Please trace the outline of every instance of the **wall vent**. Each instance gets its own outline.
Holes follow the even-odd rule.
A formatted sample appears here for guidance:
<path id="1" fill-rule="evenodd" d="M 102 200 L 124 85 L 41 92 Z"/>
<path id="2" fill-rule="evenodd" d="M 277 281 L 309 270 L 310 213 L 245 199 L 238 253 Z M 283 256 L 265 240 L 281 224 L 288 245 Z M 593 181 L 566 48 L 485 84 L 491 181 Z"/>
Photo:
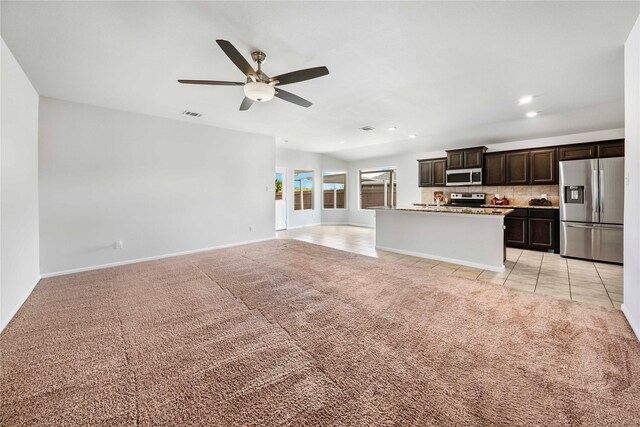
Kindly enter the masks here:
<path id="1" fill-rule="evenodd" d="M 364 126 L 360 128 L 359 129 L 363 131 L 373 131 L 375 128 L 371 126 L 367 125 L 368 126 Z"/>
<path id="2" fill-rule="evenodd" d="M 200 113 L 193 112 L 191 111 L 185 110 L 181 113 L 184 115 L 194 117 L 200 117 L 203 115 Z"/>

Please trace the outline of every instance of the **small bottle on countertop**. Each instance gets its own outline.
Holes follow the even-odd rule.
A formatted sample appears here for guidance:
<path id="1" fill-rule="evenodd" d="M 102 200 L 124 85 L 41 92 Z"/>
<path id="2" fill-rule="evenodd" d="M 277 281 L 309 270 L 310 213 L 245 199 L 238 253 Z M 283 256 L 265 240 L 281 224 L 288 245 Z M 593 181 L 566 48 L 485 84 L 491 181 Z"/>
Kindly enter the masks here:
<path id="1" fill-rule="evenodd" d="M 501 200 L 501 204 L 504 205 L 509 205 L 509 201 L 504 195 Z"/>

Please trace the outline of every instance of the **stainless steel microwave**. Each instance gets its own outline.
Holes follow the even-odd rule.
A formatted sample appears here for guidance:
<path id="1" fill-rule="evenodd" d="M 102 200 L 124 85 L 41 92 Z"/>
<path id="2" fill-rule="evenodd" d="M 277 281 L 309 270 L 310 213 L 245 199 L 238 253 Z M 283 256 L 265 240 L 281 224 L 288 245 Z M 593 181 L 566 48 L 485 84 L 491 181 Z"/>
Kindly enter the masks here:
<path id="1" fill-rule="evenodd" d="M 446 170 L 446 186 L 461 186 L 482 185 L 482 168 L 476 168 L 472 169 L 468 169 Z"/>

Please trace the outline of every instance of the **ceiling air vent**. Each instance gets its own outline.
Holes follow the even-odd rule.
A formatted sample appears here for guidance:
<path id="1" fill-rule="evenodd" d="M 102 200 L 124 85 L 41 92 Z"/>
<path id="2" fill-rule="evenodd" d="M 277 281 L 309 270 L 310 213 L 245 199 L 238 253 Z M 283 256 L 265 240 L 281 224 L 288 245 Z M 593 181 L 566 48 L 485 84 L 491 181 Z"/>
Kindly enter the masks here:
<path id="1" fill-rule="evenodd" d="M 194 117 L 200 117 L 203 115 L 200 113 L 193 112 L 191 111 L 185 110 L 181 113 L 184 115 Z"/>
<path id="2" fill-rule="evenodd" d="M 360 128 L 359 129 L 363 131 L 373 131 L 375 128 L 371 126 L 367 125 L 368 126 L 364 126 Z"/>

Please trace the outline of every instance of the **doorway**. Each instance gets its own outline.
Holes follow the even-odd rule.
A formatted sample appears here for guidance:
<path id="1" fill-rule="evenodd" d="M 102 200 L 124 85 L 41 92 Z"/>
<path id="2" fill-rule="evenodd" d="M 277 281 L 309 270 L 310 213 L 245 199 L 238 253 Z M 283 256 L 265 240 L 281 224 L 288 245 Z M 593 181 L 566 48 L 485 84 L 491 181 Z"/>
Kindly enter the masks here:
<path id="1" fill-rule="evenodd" d="M 275 177 L 275 227 L 276 231 L 281 230 L 285 230 L 287 227 L 287 168 L 276 168 Z"/>

